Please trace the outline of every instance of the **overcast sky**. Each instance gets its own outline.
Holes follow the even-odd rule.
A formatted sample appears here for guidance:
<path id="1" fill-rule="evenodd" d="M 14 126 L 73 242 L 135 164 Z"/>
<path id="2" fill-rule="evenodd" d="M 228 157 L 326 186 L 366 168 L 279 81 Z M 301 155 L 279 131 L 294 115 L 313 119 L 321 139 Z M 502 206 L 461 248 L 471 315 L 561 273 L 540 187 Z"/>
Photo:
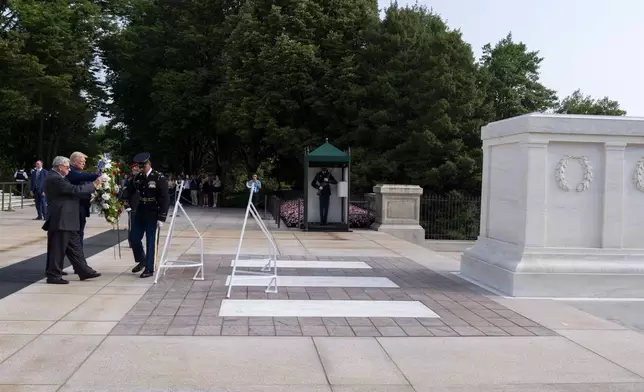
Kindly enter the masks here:
<path id="1" fill-rule="evenodd" d="M 490 42 L 494 44 L 512 31 L 514 40 L 524 42 L 530 50 L 538 50 L 544 59 L 541 70 L 541 80 L 548 87 L 557 90 L 560 97 L 567 96 L 578 88 L 596 98 L 607 96 L 619 102 L 628 115 L 644 117 L 644 0 L 541 0 L 537 1 L 519 0 L 398 0 L 399 4 L 420 4 L 431 8 L 445 19 L 450 28 L 461 30 L 465 41 L 471 44 L 476 56 L 480 56 L 482 46 Z M 381 9 L 389 5 L 391 0 L 378 0 Z"/>

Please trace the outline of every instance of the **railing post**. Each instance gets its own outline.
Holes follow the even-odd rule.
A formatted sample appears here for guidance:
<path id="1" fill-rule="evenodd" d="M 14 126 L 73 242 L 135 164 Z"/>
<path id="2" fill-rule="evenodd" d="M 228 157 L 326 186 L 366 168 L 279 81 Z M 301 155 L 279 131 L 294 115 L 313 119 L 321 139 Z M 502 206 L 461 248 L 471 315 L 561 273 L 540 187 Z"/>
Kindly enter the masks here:
<path id="1" fill-rule="evenodd" d="M 4 211 L 4 198 L 5 194 L 4 190 L 5 184 L 0 184 L 2 185 L 1 194 L 2 192 L 1 199 L 1 204 L 0 211 Z"/>
<path id="2" fill-rule="evenodd" d="M 299 200 L 298 198 L 298 220 L 297 225 L 300 230 L 302 227 L 302 221 L 300 205 Z M 303 200 L 302 204 L 302 208 L 304 205 L 303 203 L 306 201 Z"/>
<path id="3" fill-rule="evenodd" d="M 11 212 L 15 211 L 12 208 L 12 202 L 13 190 L 12 192 L 13 185 L 11 184 L 9 184 L 9 200 L 8 207 L 7 211 Z"/>

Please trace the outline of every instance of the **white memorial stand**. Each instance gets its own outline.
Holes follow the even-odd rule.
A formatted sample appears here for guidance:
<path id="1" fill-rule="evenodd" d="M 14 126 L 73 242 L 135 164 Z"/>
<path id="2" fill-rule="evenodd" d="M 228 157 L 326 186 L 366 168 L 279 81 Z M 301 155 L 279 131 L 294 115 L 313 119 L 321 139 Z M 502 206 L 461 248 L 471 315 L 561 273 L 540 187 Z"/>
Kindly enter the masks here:
<path id="1" fill-rule="evenodd" d="M 278 250 L 275 239 L 260 217 L 258 212 L 252 201 L 254 190 L 254 185 L 250 190 L 249 198 L 235 258 L 232 262 L 232 272 L 228 282 L 228 289 L 226 298 L 230 298 L 233 286 L 243 286 L 243 281 L 247 279 L 257 281 L 256 275 L 269 277 L 269 282 L 265 292 L 268 293 L 278 293 L 277 282 L 277 260 Z M 239 259 L 249 215 L 253 217 L 268 241 L 269 249 L 269 255 L 267 259 L 259 259 L 266 263 L 260 272 L 244 270 L 239 270 L 237 266 L 237 262 L 242 261 L 251 261 L 248 260 Z M 252 276 L 237 276 L 238 273 L 250 275 Z M 258 261 L 257 259 L 253 259 L 252 261 Z"/>
<path id="2" fill-rule="evenodd" d="M 204 280 L 204 263 L 203 238 L 188 215 L 180 202 L 180 197 L 177 197 L 175 202 L 173 211 L 171 216 L 170 223 L 160 261 L 156 269 L 154 283 L 156 284 L 162 269 L 164 276 L 167 269 L 176 268 L 189 268 L 194 267 L 198 268 L 192 280 Z M 180 209 L 198 236 L 200 244 L 200 262 L 177 260 L 171 261 L 167 260 L 168 250 L 172 240 L 177 214 Z M 180 181 L 177 188 L 180 195 L 184 188 L 185 181 Z"/>

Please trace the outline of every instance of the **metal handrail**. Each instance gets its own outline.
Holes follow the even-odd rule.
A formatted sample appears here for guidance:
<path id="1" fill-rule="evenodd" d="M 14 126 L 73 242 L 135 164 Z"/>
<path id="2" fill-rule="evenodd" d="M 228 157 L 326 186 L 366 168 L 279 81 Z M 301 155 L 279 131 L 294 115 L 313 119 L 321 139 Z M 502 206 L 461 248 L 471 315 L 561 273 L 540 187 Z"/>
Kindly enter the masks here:
<path id="1" fill-rule="evenodd" d="M 6 211 L 15 211 L 12 207 L 12 201 L 14 189 L 19 193 L 20 197 L 20 208 L 23 209 L 24 207 L 24 198 L 25 200 L 24 188 L 27 183 L 26 181 L 24 182 L 0 182 L 0 189 L 1 193 L 0 202 L 0 211 L 5 211 L 5 198 L 6 190 L 8 190 L 9 195 L 7 208 Z"/>

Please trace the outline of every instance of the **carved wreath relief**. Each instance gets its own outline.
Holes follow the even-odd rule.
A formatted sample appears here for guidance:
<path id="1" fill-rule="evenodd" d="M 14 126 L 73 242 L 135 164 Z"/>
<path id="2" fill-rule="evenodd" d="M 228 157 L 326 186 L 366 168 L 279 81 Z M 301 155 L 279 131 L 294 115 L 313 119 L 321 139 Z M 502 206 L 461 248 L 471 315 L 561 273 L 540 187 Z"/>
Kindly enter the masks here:
<path id="1" fill-rule="evenodd" d="M 638 191 L 644 192 L 644 157 L 643 157 L 636 163 L 636 168 L 633 175 L 633 181 L 635 186 Z"/>
<path id="2" fill-rule="evenodd" d="M 569 191 L 572 189 L 569 185 L 565 174 L 568 163 L 571 159 L 578 162 L 583 167 L 583 180 L 577 184 L 575 188 L 576 192 L 582 192 L 589 188 L 590 185 L 593 180 L 593 175 L 592 168 L 586 156 L 571 156 L 565 155 L 559 162 L 556 168 L 556 180 L 559 187 L 565 191 Z M 644 167 L 643 169 L 643 187 L 644 185 Z"/>

